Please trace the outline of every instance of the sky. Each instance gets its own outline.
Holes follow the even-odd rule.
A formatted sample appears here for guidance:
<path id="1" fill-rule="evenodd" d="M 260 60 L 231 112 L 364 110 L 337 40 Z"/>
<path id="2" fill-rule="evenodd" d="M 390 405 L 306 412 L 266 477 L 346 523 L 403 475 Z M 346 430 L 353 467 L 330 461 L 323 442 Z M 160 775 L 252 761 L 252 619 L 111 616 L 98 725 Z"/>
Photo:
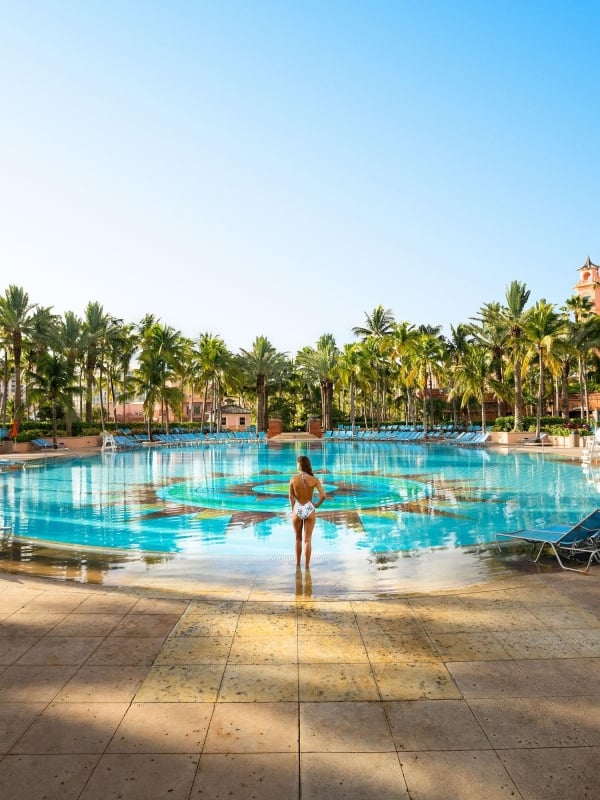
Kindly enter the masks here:
<path id="1" fill-rule="evenodd" d="M 12 283 L 26 289 L 31 302 L 83 316 L 88 302 L 97 300 L 112 316 L 136 323 L 148 312 L 193 340 L 205 332 L 221 336 L 232 351 L 249 350 L 259 334 L 290 356 L 330 332 L 341 349 L 378 304 L 391 311 L 397 321 L 442 326 L 443 333 L 475 316 L 485 302 L 503 302 L 510 281 L 524 281 L 534 302 L 542 298 L 560 306 L 571 296 L 586 257 L 600 264 L 600 60 L 597 53 L 600 7 L 598 1 L 355 0 L 142 2 L 0 0 L 0 294 Z"/>

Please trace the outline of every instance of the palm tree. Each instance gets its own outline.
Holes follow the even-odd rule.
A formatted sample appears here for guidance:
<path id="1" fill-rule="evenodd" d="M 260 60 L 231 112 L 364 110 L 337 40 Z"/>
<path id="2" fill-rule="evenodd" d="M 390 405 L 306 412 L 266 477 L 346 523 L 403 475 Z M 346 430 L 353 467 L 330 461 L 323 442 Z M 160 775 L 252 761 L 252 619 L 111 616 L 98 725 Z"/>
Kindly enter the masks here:
<path id="1" fill-rule="evenodd" d="M 91 425 L 92 421 L 93 393 L 96 369 L 110 317 L 105 313 L 101 304 L 97 302 L 89 302 L 86 307 L 83 328 L 83 339 L 85 346 L 86 357 L 85 362 L 86 386 L 85 415 L 86 424 Z"/>
<path id="2" fill-rule="evenodd" d="M 382 305 L 378 305 L 370 315 L 365 312 L 366 326 L 357 326 L 352 329 L 355 336 L 359 336 L 364 342 L 370 342 L 374 368 L 377 376 L 375 391 L 375 411 L 380 424 L 385 417 L 385 410 L 387 394 L 387 384 L 386 379 L 389 363 L 389 340 L 394 328 L 394 317 L 391 309 L 384 309 Z"/>
<path id="3" fill-rule="evenodd" d="M 0 299 L 0 330 L 2 337 L 12 352 L 12 357 L 15 379 L 14 406 L 14 418 L 18 425 L 22 415 L 22 390 L 21 385 L 22 357 L 24 341 L 32 331 L 34 323 L 33 314 L 37 308 L 37 304 L 31 304 L 27 292 L 22 288 L 11 284 Z"/>
<path id="4" fill-rule="evenodd" d="M 456 363 L 454 371 L 455 383 L 449 394 L 449 399 L 452 400 L 459 395 L 461 399 L 461 407 L 469 409 L 469 400 L 474 399 L 481 407 L 481 420 L 482 432 L 486 431 L 485 397 L 488 390 L 491 371 L 490 370 L 492 355 L 489 350 L 478 342 L 466 342 L 460 360 Z"/>
<path id="5" fill-rule="evenodd" d="M 265 336 L 257 336 L 250 351 L 240 349 L 241 359 L 238 359 L 241 371 L 246 377 L 254 382 L 257 399 L 257 431 L 266 431 L 268 427 L 268 396 L 270 383 L 280 378 L 281 374 L 289 369 L 289 361 L 286 355 L 277 351 Z"/>
<path id="6" fill-rule="evenodd" d="M 53 447 L 57 450 L 57 412 L 60 404 L 67 408 L 72 408 L 73 402 L 73 395 L 81 390 L 74 378 L 73 370 L 68 360 L 64 355 L 52 353 L 42 353 L 37 362 L 37 371 L 31 374 L 35 382 L 31 393 L 34 399 L 45 399 L 50 403 Z"/>
<path id="7" fill-rule="evenodd" d="M 144 405 L 147 420 L 150 424 L 156 402 L 160 402 L 162 419 L 168 433 L 169 415 L 169 408 L 179 413 L 181 408 L 182 392 L 179 380 L 183 367 L 184 341 L 180 332 L 171 327 L 155 323 L 146 333 L 142 340 L 139 363 L 138 376 L 143 385 L 146 398 Z"/>
<path id="8" fill-rule="evenodd" d="M 79 416 L 82 417 L 81 400 L 83 393 L 81 389 L 82 366 L 85 350 L 82 339 L 83 331 L 83 322 L 74 312 L 68 311 L 58 323 L 58 332 L 57 349 L 65 358 L 73 376 L 79 376 L 80 387 L 79 396 L 80 401 Z M 65 408 L 65 422 L 67 435 L 71 435 L 74 413 L 74 408 Z"/>
<path id="9" fill-rule="evenodd" d="M 205 333 L 200 336 L 196 350 L 197 364 L 197 369 L 200 382 L 204 387 L 203 414 L 203 422 L 206 415 L 209 387 L 211 390 L 213 416 L 219 404 L 220 388 L 223 382 L 226 372 L 232 362 L 232 356 L 221 337 L 209 333 Z M 220 415 L 217 422 L 220 427 Z"/>
<path id="10" fill-rule="evenodd" d="M 530 293 L 525 284 L 515 280 L 508 285 L 506 292 L 506 306 L 500 308 L 500 316 L 498 321 L 507 335 L 507 354 L 511 361 L 514 384 L 514 421 L 513 430 L 518 431 L 522 430 L 523 400 L 522 378 L 523 374 L 523 362 L 526 345 L 524 338 L 524 327 L 527 321 L 527 314 L 525 308 L 529 299 Z"/>
<path id="11" fill-rule="evenodd" d="M 371 314 L 365 313 L 366 321 L 365 326 L 357 326 L 352 329 L 354 335 L 364 339 L 373 336 L 380 338 L 393 332 L 394 318 L 393 312 L 389 309 L 384 309 L 382 305 L 378 305 Z"/>
<path id="12" fill-rule="evenodd" d="M 323 334 L 318 340 L 316 348 L 305 347 L 297 354 L 296 362 L 300 369 L 305 371 L 308 380 L 318 381 L 321 393 L 321 426 L 326 430 L 332 430 L 333 395 L 334 379 L 340 354 L 332 334 Z"/>
<path id="13" fill-rule="evenodd" d="M 439 326 L 423 326 L 418 327 L 418 333 L 411 345 L 411 361 L 412 367 L 408 379 L 414 381 L 421 391 L 423 402 L 423 426 L 425 430 L 434 424 L 433 399 L 433 388 L 434 382 L 443 375 L 443 370 L 445 350 L 445 340 L 441 335 Z M 427 403 L 429 399 L 429 415 L 427 409 Z"/>
<path id="14" fill-rule="evenodd" d="M 538 374 L 538 385 L 536 409 L 536 440 L 540 439 L 542 410 L 544 394 L 544 373 L 546 369 L 554 375 L 559 375 L 561 370 L 560 360 L 558 354 L 566 344 L 567 323 L 564 317 L 555 312 L 555 306 L 541 298 L 529 312 L 524 329 L 525 337 L 530 346 L 525 356 L 523 366 L 526 371 L 533 357 L 537 358 Z"/>

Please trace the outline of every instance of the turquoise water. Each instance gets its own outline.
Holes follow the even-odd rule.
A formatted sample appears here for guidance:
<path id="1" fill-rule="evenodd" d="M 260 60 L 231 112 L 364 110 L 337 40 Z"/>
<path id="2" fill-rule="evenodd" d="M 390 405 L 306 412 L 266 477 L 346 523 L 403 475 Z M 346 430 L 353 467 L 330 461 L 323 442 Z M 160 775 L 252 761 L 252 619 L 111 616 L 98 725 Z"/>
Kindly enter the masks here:
<path id="1" fill-rule="evenodd" d="M 0 520 L 12 525 L 16 538 L 114 550 L 202 555 L 266 555 L 289 554 L 292 537 L 289 504 L 287 498 L 288 484 L 298 454 L 308 454 L 329 495 L 319 512 L 314 540 L 320 552 L 350 550 L 374 553 L 406 553 L 435 548 L 456 548 L 481 545 L 494 540 L 494 533 L 538 525 L 574 521 L 598 505 L 597 488 L 586 479 L 580 463 L 545 456 L 541 451 L 521 453 L 462 448 L 450 445 L 330 442 L 316 445 L 223 445 L 194 448 L 146 448 L 139 452 L 111 453 L 72 459 L 51 459 L 0 475 Z"/>

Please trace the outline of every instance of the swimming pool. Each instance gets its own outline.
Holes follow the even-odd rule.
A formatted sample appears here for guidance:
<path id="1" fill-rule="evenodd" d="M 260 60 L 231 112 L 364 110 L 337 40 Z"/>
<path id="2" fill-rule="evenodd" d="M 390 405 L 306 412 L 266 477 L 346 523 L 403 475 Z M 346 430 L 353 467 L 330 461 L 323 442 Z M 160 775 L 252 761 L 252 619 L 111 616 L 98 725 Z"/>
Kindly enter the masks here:
<path id="1" fill-rule="evenodd" d="M 292 545 L 291 520 L 287 495 L 289 479 L 299 454 L 307 453 L 329 496 L 319 513 L 314 539 L 315 558 L 351 553 L 373 557 L 389 554 L 404 556 L 434 549 L 478 547 L 493 541 L 496 532 L 560 521 L 574 521 L 597 506 L 597 488 L 585 480 L 580 463 L 545 456 L 542 452 L 520 453 L 443 445 L 330 442 L 309 446 L 305 443 L 205 446 L 198 448 L 147 448 L 134 452 L 105 453 L 87 457 L 53 459 L 28 465 L 26 469 L 0 474 L 0 521 L 12 525 L 14 538 L 72 547 L 185 556 L 210 555 L 248 559 L 291 555 Z"/>

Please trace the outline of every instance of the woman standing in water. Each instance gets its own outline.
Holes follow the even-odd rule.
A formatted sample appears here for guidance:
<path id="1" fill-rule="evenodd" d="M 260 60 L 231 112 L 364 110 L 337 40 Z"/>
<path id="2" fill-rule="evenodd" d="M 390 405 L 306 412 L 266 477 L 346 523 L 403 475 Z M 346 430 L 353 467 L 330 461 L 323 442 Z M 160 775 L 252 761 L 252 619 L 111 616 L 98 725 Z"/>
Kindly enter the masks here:
<path id="1" fill-rule="evenodd" d="M 296 538 L 296 566 L 300 566 L 303 540 L 305 548 L 305 567 L 309 567 L 311 555 L 311 540 L 316 518 L 315 510 L 326 500 L 326 494 L 319 480 L 314 476 L 310 460 L 306 455 L 297 457 L 298 473 L 291 478 L 289 489 L 289 497 L 292 510 L 292 520 Z M 313 496 L 315 489 L 319 494 L 319 500 L 313 504 Z"/>

